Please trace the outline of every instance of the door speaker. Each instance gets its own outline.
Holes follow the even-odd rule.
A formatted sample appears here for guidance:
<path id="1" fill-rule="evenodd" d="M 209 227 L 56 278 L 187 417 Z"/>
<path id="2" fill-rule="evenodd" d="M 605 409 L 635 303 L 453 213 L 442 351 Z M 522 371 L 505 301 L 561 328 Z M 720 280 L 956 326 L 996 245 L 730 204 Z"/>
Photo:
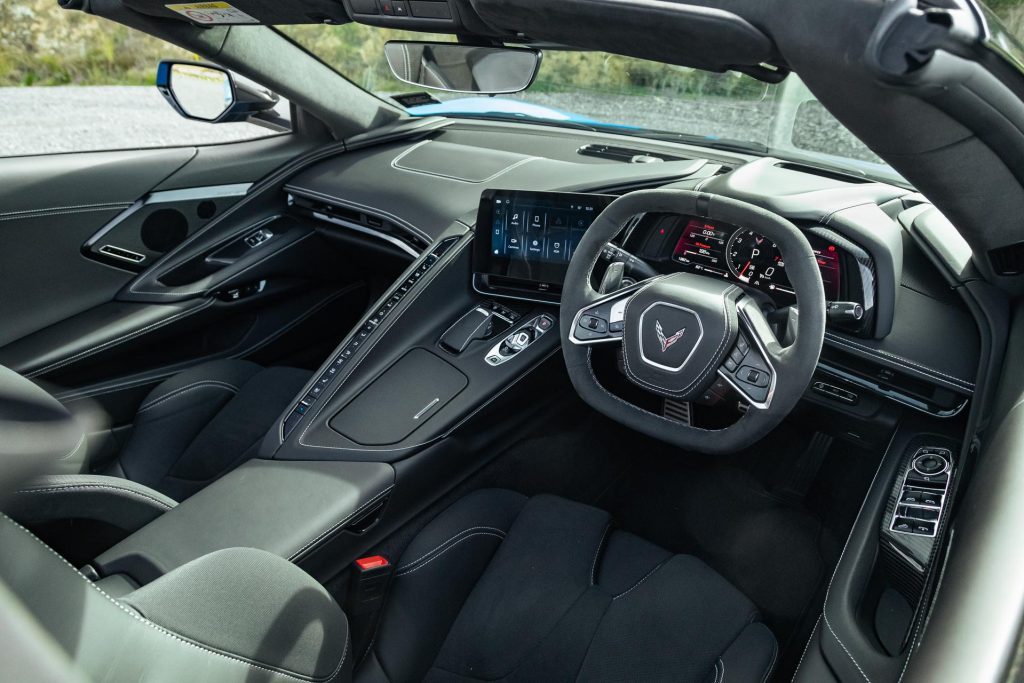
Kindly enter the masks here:
<path id="1" fill-rule="evenodd" d="M 144 220 L 141 227 L 141 239 L 145 246 L 152 251 L 163 253 L 170 250 L 182 242 L 188 236 L 189 222 L 185 215 L 176 209 L 162 208 L 151 213 Z"/>

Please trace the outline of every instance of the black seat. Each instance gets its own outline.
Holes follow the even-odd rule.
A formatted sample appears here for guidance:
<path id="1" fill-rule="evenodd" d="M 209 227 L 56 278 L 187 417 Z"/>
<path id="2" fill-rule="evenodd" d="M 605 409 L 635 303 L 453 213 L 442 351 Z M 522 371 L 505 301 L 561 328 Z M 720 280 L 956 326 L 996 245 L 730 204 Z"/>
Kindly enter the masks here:
<path id="1" fill-rule="evenodd" d="M 104 470 L 87 474 L 50 474 L 37 477 L 12 494 L 5 510 L 22 522 L 31 524 L 66 519 L 87 519 L 106 523 L 129 533 L 141 528 L 224 474 L 257 455 L 261 441 L 312 375 L 310 371 L 285 367 L 265 368 L 249 361 L 220 360 L 197 365 L 162 382 L 140 403 L 128 441 L 116 460 Z"/>
<path id="2" fill-rule="evenodd" d="M 220 360 L 202 364 L 173 376 L 156 387 L 140 405 L 128 442 L 114 465 L 105 474 L 124 478 L 144 485 L 178 501 L 185 499 L 228 471 L 255 456 L 262 438 L 311 376 L 310 371 L 284 367 L 265 368 L 252 362 L 237 360 Z"/>
<path id="3" fill-rule="evenodd" d="M 607 512 L 551 496 L 526 497 L 506 490 L 483 490 L 463 498 L 426 526 L 404 551 L 396 569 L 378 629 L 355 677 L 360 682 L 511 680 L 524 681 L 689 681 L 715 683 L 723 680 L 764 681 L 772 671 L 777 648 L 774 636 L 758 619 L 758 611 L 749 599 L 696 557 L 673 554 L 631 534 L 613 529 Z"/>

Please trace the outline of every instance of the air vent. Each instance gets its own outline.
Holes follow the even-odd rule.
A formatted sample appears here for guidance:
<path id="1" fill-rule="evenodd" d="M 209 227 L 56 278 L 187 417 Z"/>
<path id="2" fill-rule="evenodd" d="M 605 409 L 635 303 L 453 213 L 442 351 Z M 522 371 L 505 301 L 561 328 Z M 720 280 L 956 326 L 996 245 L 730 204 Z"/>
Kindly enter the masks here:
<path id="1" fill-rule="evenodd" d="M 352 209 L 319 199 L 304 197 L 297 195 L 289 195 L 289 204 L 296 213 L 325 221 L 343 225 L 351 229 L 383 239 L 393 244 L 414 257 L 427 246 L 425 241 L 411 231 L 380 216 Z"/>
<path id="2" fill-rule="evenodd" d="M 657 163 L 667 161 L 685 161 L 690 159 L 683 157 L 671 155 L 660 152 L 653 152 L 646 150 L 599 144 L 588 144 L 578 148 L 577 153 L 581 155 L 608 159 L 625 163 Z"/>
<path id="3" fill-rule="evenodd" d="M 789 162 L 780 162 L 773 165 L 775 167 L 818 176 L 841 182 L 855 184 L 867 184 L 875 182 L 863 177 L 830 170 L 811 165 Z"/>
<path id="4" fill-rule="evenodd" d="M 995 272 L 1000 275 L 1007 276 L 1014 276 L 1024 273 L 1024 241 L 990 250 L 989 255 L 990 261 Z"/>

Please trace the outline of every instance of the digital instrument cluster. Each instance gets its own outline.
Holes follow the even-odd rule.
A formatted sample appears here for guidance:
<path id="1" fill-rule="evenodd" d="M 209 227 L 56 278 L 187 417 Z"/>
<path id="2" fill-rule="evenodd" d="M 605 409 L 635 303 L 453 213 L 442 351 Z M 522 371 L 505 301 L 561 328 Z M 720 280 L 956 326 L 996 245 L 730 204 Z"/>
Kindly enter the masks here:
<path id="1" fill-rule="evenodd" d="M 778 300 L 796 299 L 786 271 L 785 259 L 775 243 L 754 231 L 698 218 L 684 218 L 681 222 L 682 228 L 671 253 L 671 260 L 688 270 L 740 282 L 766 292 Z M 806 234 L 817 259 L 827 300 L 833 301 L 841 298 L 843 271 L 843 254 L 839 247 L 814 234 Z"/>

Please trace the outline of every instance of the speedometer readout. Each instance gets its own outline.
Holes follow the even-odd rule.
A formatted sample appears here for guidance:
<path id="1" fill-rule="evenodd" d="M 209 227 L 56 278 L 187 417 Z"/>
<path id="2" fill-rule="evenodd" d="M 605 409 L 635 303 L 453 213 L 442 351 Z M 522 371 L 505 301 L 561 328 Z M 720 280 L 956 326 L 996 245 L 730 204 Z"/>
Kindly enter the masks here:
<path id="1" fill-rule="evenodd" d="M 724 277 L 728 277 L 727 265 L 725 261 L 726 244 L 729 238 L 730 231 L 698 219 L 692 219 L 687 222 L 673 252 L 673 260 L 690 266 L 694 270 Z"/>

